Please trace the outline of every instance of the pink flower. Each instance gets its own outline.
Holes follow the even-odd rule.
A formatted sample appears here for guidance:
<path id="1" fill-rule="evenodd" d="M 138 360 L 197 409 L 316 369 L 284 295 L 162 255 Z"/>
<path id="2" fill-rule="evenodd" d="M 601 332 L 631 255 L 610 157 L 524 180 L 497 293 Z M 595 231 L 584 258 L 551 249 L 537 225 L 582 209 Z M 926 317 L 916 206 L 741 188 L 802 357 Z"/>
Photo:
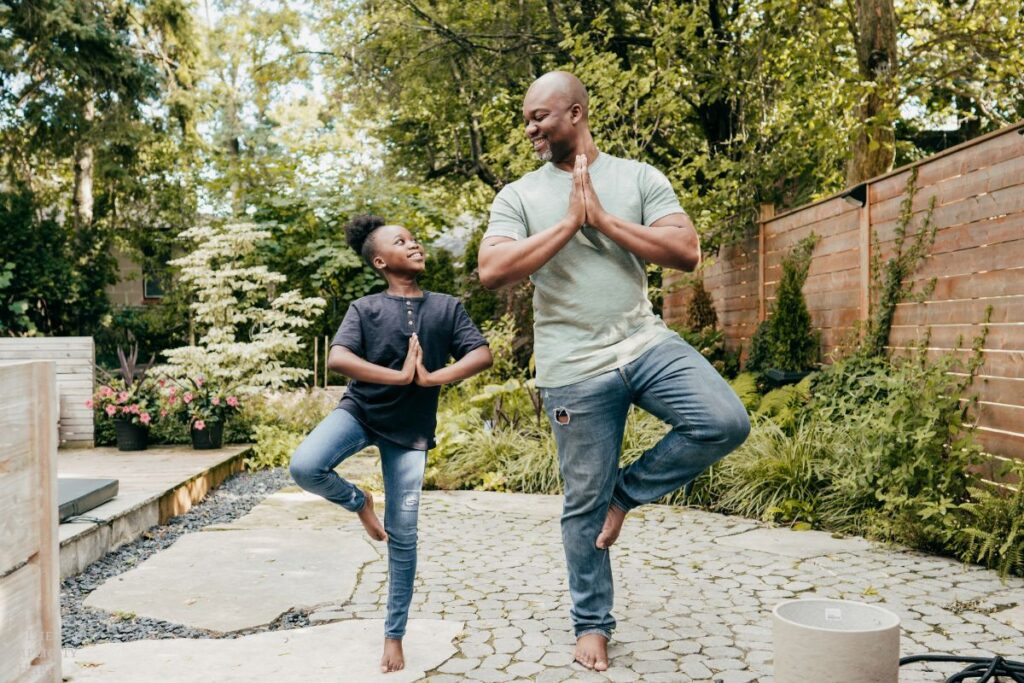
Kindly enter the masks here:
<path id="1" fill-rule="evenodd" d="M 128 400 L 129 396 L 128 391 L 120 391 L 117 397 L 117 402 L 122 403 Z"/>
<path id="2" fill-rule="evenodd" d="M 121 408 L 122 414 L 131 414 L 131 407 L 129 406 L 124 406 Z"/>
<path id="3" fill-rule="evenodd" d="M 166 383 L 165 379 L 160 379 L 158 380 L 158 384 L 160 387 L 164 387 Z"/>
<path id="4" fill-rule="evenodd" d="M 175 405 L 177 401 L 177 397 L 176 397 L 172 394 L 168 399 L 168 404 L 173 406 L 174 405 Z"/>
<path id="5" fill-rule="evenodd" d="M 195 429 L 199 430 L 203 430 L 206 426 L 204 421 L 202 420 L 195 420 L 194 425 Z"/>
<path id="6" fill-rule="evenodd" d="M 195 382 L 198 387 L 202 387 L 204 383 L 204 378 L 202 377 L 197 377 L 195 381 Z"/>
<path id="7" fill-rule="evenodd" d="M 183 402 L 187 404 L 192 402 L 193 398 L 194 398 L 192 393 L 190 392 L 185 392 L 182 398 Z"/>
<path id="8" fill-rule="evenodd" d="M 109 386 L 104 385 L 101 389 L 102 394 L 104 397 L 108 397 L 114 394 L 113 389 Z"/>
<path id="9" fill-rule="evenodd" d="M 168 392 L 171 397 L 174 397 L 176 395 L 177 389 L 174 385 L 170 386 L 170 387 Z"/>
<path id="10" fill-rule="evenodd" d="M 93 400 L 91 398 L 86 400 L 85 405 L 87 408 L 92 409 L 94 406 Z"/>
<path id="11" fill-rule="evenodd" d="M 149 413 L 143 412 L 140 416 L 140 422 L 146 425 L 150 424 L 151 420 Z"/>
<path id="12" fill-rule="evenodd" d="M 216 406 L 221 404 L 220 403 L 220 398 L 215 396 L 211 399 L 211 403 Z"/>
<path id="13" fill-rule="evenodd" d="M 166 409 L 161 409 L 160 412 L 160 417 L 162 417 L 162 418 L 167 416 L 168 412 Z"/>
<path id="14" fill-rule="evenodd" d="M 113 405 L 107 405 L 105 409 L 106 413 L 111 417 L 115 414 L 117 410 L 115 406 Z"/>
<path id="15" fill-rule="evenodd" d="M 130 408 L 130 412 L 137 415 L 140 414 L 140 409 L 138 405 L 137 404 L 133 404 Z"/>
<path id="16" fill-rule="evenodd" d="M 229 396 L 227 399 L 227 404 L 232 407 L 237 407 L 239 404 L 237 397 L 233 396 Z"/>

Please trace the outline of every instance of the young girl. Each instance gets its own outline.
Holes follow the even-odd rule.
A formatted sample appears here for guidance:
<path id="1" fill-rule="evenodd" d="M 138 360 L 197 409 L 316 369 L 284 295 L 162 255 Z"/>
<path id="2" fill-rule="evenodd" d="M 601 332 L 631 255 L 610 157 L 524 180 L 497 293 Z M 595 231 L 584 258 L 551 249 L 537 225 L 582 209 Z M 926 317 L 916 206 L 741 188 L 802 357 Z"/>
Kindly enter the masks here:
<path id="1" fill-rule="evenodd" d="M 433 447 L 440 385 L 462 380 L 491 366 L 492 357 L 486 341 L 455 297 L 421 290 L 416 280 L 424 268 L 424 251 L 407 229 L 373 216 L 360 216 L 345 226 L 348 244 L 387 280 L 387 290 L 352 302 L 331 345 L 328 367 L 353 379 L 336 409 L 311 432 L 292 456 L 290 471 L 294 480 L 303 488 L 356 513 L 372 540 L 388 541 L 389 585 L 382 673 L 404 668 L 402 645 L 415 578 L 418 510 L 427 450 Z M 375 513 L 372 496 L 339 476 L 333 469 L 347 457 L 372 444 L 380 449 L 386 501 L 383 526 Z M 446 365 L 450 355 L 456 362 Z"/>

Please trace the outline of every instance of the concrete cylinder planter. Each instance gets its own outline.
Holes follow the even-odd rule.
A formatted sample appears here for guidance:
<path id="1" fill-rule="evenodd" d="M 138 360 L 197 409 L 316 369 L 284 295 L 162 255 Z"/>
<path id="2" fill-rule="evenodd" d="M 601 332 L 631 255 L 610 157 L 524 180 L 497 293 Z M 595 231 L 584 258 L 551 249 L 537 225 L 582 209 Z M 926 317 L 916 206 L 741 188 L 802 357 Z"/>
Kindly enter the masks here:
<path id="1" fill-rule="evenodd" d="M 820 599 L 784 601 L 773 610 L 773 626 L 775 646 L 774 683 L 897 683 L 899 667 L 899 617 L 891 612 L 876 606 L 851 601 Z"/>

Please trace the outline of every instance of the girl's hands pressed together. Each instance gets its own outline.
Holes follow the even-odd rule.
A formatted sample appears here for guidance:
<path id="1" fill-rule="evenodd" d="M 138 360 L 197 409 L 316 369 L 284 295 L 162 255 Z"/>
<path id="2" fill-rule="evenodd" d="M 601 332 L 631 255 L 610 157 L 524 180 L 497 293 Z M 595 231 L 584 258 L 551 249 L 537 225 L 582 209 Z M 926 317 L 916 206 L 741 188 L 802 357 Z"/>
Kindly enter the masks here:
<path id="1" fill-rule="evenodd" d="M 407 354 L 401 371 L 404 384 L 409 384 L 416 380 L 418 375 L 418 366 L 422 364 L 422 349 L 418 340 L 418 336 L 414 333 L 410 338 Z"/>

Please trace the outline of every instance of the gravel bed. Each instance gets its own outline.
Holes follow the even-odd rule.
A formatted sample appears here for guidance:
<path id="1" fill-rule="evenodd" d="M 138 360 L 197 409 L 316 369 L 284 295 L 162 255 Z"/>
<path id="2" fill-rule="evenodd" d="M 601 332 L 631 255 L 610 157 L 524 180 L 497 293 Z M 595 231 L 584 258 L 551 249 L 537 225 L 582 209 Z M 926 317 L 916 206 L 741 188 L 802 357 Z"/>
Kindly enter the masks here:
<path id="1" fill-rule="evenodd" d="M 106 581 L 134 567 L 156 553 L 168 547 L 185 534 L 197 531 L 209 525 L 230 522 L 244 515 L 270 495 L 292 482 L 285 467 L 254 472 L 243 472 L 231 477 L 185 514 L 171 519 L 167 524 L 151 528 L 141 538 L 109 553 L 77 575 L 65 579 L 61 585 L 62 647 L 71 648 L 105 642 L 126 642 L 145 639 L 182 638 L 234 638 L 262 631 L 297 628 L 309 625 L 308 612 L 297 610 L 286 613 L 270 624 L 262 627 L 223 634 L 124 613 L 113 613 L 83 606 L 83 602 L 90 593 Z"/>

